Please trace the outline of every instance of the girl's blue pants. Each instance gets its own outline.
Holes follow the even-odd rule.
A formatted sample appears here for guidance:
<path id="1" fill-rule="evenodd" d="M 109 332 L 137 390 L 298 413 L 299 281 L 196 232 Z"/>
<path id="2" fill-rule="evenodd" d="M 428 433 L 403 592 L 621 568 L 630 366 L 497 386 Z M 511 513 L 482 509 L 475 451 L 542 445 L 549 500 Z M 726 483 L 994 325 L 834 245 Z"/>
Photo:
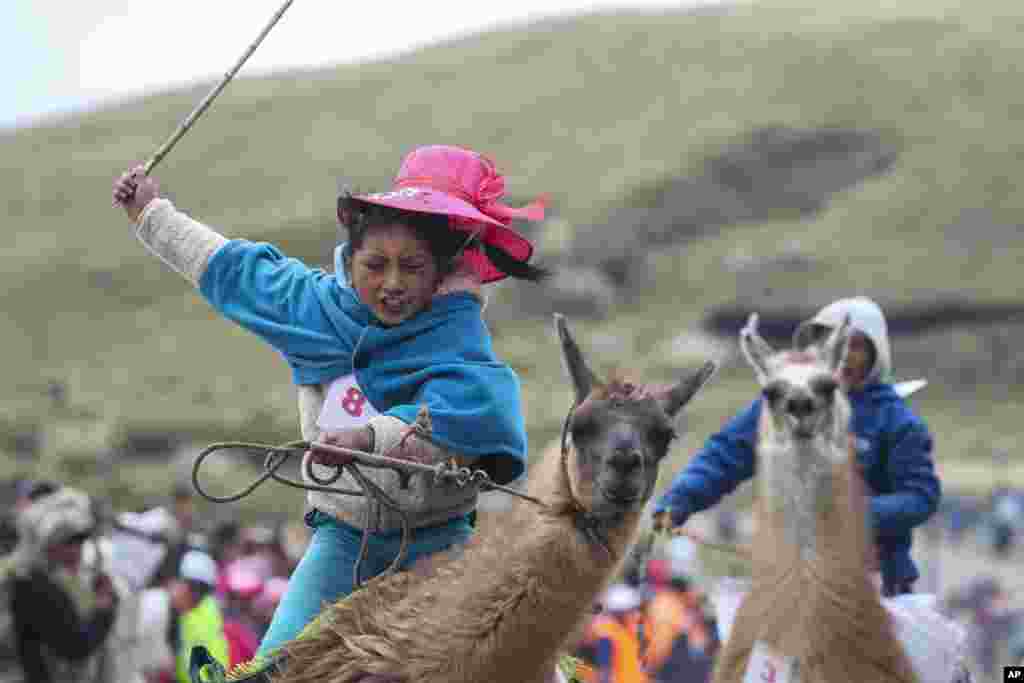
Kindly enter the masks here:
<path id="1" fill-rule="evenodd" d="M 306 521 L 314 530 L 309 546 L 291 576 L 285 593 L 275 612 L 270 625 L 259 647 L 258 656 L 264 656 L 298 636 L 302 629 L 316 617 L 326 605 L 353 592 L 354 567 L 360 548 L 362 531 L 315 509 L 306 515 Z M 440 525 L 413 530 L 410 544 L 401 569 L 406 569 L 419 558 L 467 542 L 473 531 L 467 517 L 459 517 Z M 364 580 L 380 574 L 390 566 L 399 551 L 401 540 L 401 530 L 369 536 L 367 555 L 360 567 L 360 577 Z"/>

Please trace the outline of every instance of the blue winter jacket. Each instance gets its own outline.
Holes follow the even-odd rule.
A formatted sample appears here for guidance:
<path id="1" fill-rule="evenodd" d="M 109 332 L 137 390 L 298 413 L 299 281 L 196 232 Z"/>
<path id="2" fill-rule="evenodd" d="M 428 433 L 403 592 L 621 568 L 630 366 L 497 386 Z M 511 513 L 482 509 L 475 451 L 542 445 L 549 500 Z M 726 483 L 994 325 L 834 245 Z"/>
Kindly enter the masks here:
<path id="1" fill-rule="evenodd" d="M 462 291 L 436 297 L 428 308 L 398 325 L 385 328 L 343 279 L 285 256 L 274 245 L 232 239 L 213 254 L 200 280 L 200 292 L 218 312 L 268 342 L 290 364 L 295 384 L 324 384 L 354 372 L 360 387 L 376 410 L 412 424 L 422 403 L 430 409 L 433 439 L 449 450 L 481 458 L 479 464 L 502 484 L 518 477 L 525 471 L 527 444 L 519 380 L 513 370 L 495 356 L 478 299 Z"/>
<path id="2" fill-rule="evenodd" d="M 914 414 L 889 383 L 877 383 L 849 393 L 852 410 L 852 430 L 856 437 L 857 460 L 871 494 L 868 523 L 874 532 L 884 581 L 891 584 L 916 580 L 919 574 L 910 554 L 913 528 L 925 522 L 936 510 L 941 493 L 932 458 L 933 441 L 925 422 Z M 757 399 L 710 438 L 672 483 L 656 504 L 655 513 L 669 509 L 674 525 L 681 525 L 692 514 L 710 507 L 755 473 L 755 445 L 762 400 Z"/>

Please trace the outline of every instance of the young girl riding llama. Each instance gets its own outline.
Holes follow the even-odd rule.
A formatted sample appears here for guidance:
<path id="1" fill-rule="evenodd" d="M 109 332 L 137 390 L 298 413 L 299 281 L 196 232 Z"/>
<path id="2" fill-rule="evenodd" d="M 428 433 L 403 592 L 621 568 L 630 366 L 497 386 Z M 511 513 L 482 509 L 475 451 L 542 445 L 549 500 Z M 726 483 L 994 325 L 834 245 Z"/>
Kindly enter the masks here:
<path id="1" fill-rule="evenodd" d="M 675 437 L 675 418 L 712 376 L 716 365 L 708 362 L 673 385 L 640 385 L 620 377 L 603 380 L 592 372 L 560 316 L 556 324 L 575 397 L 561 444 L 545 452 L 531 468 L 526 491 L 532 500 L 518 500 L 499 525 L 489 525 L 462 552 L 419 573 L 406 572 L 378 578 L 326 610 L 311 631 L 283 648 L 286 657 L 270 680 L 289 683 L 540 683 L 550 680 L 556 658 L 575 629 L 580 629 L 602 591 L 620 567 L 656 484 L 659 469 Z"/>
<path id="2" fill-rule="evenodd" d="M 297 386 L 303 439 L 432 463 L 455 458 L 459 463 L 485 469 L 497 483 L 507 483 L 524 473 L 527 446 L 518 377 L 494 352 L 482 312 L 480 285 L 509 277 L 538 281 L 546 273 L 529 263 L 533 246 L 509 226 L 514 218 L 538 220 L 544 216 L 542 203 L 517 210 L 501 204 L 505 182 L 490 160 L 467 149 L 428 145 L 405 156 L 390 192 L 340 196 L 336 214 L 349 239 L 336 250 L 336 273 L 329 274 L 287 257 L 272 245 L 228 238 L 181 212 L 158 194 L 157 182 L 135 167 L 115 180 L 113 197 L 136 225 L 137 237 L 159 258 L 190 281 L 219 313 L 260 337 L 285 357 Z M 316 530 L 259 649 L 264 655 L 290 640 L 329 603 L 351 592 L 363 532 L 368 532 L 367 554 L 361 565 L 362 577 L 378 575 L 392 563 L 402 544 L 400 517 L 368 498 L 310 492 L 307 522 Z M 473 487 L 460 488 L 416 474 L 407 487 L 392 470 L 376 470 L 365 474 L 411 515 L 413 533 L 403 566 L 468 539 L 472 531 L 469 516 L 477 503 Z M 428 407 L 433 439 L 405 438 L 421 406 Z M 313 475 L 326 480 L 339 462 L 320 450 L 314 457 Z M 347 471 L 340 484 L 351 490 L 357 487 Z"/>

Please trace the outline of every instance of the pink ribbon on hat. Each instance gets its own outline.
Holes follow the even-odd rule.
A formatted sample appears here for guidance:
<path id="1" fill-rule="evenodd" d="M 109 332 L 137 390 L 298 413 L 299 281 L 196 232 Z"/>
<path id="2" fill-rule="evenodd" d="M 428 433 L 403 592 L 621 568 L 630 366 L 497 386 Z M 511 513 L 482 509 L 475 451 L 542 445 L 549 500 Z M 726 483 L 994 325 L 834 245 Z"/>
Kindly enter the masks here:
<path id="1" fill-rule="evenodd" d="M 485 174 L 481 179 L 473 195 L 458 185 L 440 178 L 428 176 L 412 176 L 402 178 L 395 183 L 395 187 L 425 187 L 455 196 L 471 204 L 482 213 L 505 225 L 509 224 L 513 219 L 533 221 L 540 221 L 544 219 L 548 197 L 545 193 L 522 208 L 511 207 L 500 202 L 505 193 L 505 177 L 497 172 L 494 163 L 488 158 L 482 155 L 476 155 L 484 162 Z"/>
<path id="2" fill-rule="evenodd" d="M 505 195 L 505 179 L 503 175 L 497 172 L 494 163 L 488 158 L 481 154 L 487 173 L 481 181 L 477 191 L 478 201 L 473 203 L 481 212 L 506 224 L 515 219 L 534 221 L 540 221 L 544 219 L 546 206 L 548 199 L 547 195 L 542 195 L 532 202 L 523 207 L 517 208 L 507 206 L 499 201 Z"/>

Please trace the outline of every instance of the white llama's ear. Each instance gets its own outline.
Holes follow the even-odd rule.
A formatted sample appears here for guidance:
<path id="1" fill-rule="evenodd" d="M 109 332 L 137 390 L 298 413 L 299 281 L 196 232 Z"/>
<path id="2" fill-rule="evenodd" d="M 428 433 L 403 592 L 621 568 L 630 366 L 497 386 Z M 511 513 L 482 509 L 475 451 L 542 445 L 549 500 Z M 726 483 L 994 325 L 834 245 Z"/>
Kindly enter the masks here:
<path id="1" fill-rule="evenodd" d="M 841 324 L 833 329 L 822 348 L 822 353 L 832 372 L 837 373 L 843 366 L 847 355 L 852 323 L 850 315 L 848 313 L 844 318 Z"/>
<path id="2" fill-rule="evenodd" d="M 582 353 L 573 338 L 568 328 L 565 318 L 562 314 L 554 313 L 555 326 L 559 337 L 565 368 L 574 387 L 576 404 L 580 403 L 590 394 L 592 389 L 603 385 L 594 374 L 587 365 Z"/>
<path id="3" fill-rule="evenodd" d="M 752 313 L 745 326 L 740 332 L 740 345 L 742 352 L 757 374 L 759 382 L 764 384 L 770 375 L 768 363 L 768 359 L 773 355 L 774 351 L 760 335 L 757 330 L 759 317 L 757 313 Z"/>
<path id="4" fill-rule="evenodd" d="M 699 391 L 707 384 L 717 371 L 719 365 L 713 361 L 707 361 L 696 371 L 681 380 L 674 386 L 660 399 L 665 413 L 670 417 L 674 417 L 682 407 L 688 404 Z"/>

